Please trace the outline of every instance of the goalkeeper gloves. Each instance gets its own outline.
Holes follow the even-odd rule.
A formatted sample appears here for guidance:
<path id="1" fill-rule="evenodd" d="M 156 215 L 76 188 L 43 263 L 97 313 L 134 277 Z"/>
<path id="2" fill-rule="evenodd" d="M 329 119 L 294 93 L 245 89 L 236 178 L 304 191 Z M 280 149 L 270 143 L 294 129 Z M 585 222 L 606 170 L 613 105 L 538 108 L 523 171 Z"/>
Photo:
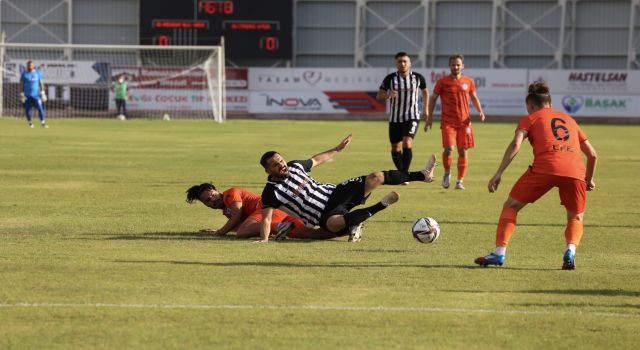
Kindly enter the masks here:
<path id="1" fill-rule="evenodd" d="M 26 102 L 26 96 L 24 95 L 25 94 L 21 92 L 20 95 L 19 99 L 21 104 L 25 104 Z"/>
<path id="2" fill-rule="evenodd" d="M 42 102 L 46 102 L 47 101 L 47 97 L 45 91 L 41 91 L 40 94 L 40 98 Z"/>

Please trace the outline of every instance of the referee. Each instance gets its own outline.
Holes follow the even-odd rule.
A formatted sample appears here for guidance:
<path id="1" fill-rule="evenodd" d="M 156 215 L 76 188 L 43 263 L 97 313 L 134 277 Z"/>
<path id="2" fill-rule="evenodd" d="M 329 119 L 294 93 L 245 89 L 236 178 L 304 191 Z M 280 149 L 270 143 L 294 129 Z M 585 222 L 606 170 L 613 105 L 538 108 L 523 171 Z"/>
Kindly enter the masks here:
<path id="1" fill-rule="evenodd" d="M 395 56 L 397 71 L 386 76 L 380 86 L 376 98 L 380 101 L 390 100 L 391 113 L 389 119 L 389 138 L 391 146 L 391 156 L 394 164 L 399 171 L 408 172 L 411 164 L 413 154 L 412 150 L 413 142 L 419 124 L 421 113 L 427 119 L 429 95 L 424 77 L 420 74 L 411 71 L 411 60 L 407 52 L 399 52 Z M 421 93 L 423 104 L 422 111 L 419 107 L 419 97 Z"/>

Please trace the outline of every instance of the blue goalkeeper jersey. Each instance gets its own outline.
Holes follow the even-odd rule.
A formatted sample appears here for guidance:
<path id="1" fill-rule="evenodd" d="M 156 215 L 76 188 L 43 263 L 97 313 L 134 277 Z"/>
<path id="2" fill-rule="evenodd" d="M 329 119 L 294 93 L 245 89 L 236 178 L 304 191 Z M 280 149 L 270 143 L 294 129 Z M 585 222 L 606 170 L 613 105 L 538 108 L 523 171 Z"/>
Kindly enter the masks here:
<path id="1" fill-rule="evenodd" d="M 25 96 L 32 97 L 39 97 L 40 82 L 42 79 L 42 73 L 35 69 L 31 72 L 27 71 L 24 71 L 21 76 L 21 82 L 23 83 L 24 91 Z"/>

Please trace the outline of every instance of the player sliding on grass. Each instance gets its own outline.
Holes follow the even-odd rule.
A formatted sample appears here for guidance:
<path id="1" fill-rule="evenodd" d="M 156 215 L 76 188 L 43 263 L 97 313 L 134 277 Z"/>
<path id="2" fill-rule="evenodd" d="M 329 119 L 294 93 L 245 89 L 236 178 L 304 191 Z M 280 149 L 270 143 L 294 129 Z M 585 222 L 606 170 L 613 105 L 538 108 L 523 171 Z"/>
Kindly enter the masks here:
<path id="1" fill-rule="evenodd" d="M 435 156 L 431 156 L 423 170 L 418 172 L 406 172 L 397 170 L 381 171 L 349 179 L 338 185 L 326 183 L 319 183 L 308 174 L 313 167 L 323 164 L 345 148 L 353 140 L 350 134 L 335 147 L 305 160 L 296 160 L 288 162 L 276 151 L 265 152 L 259 161 L 269 176 L 262 194 L 263 201 L 262 220 L 260 234 L 261 242 L 268 242 L 274 211 L 279 208 L 300 218 L 309 226 L 318 226 L 335 234 L 348 233 L 350 242 L 357 242 L 361 239 L 362 223 L 373 215 L 399 200 L 399 194 L 392 191 L 374 205 L 366 208 L 351 211 L 354 207 L 364 203 L 374 189 L 381 185 L 397 185 L 412 181 L 433 182 L 433 169 L 436 165 Z"/>
<path id="2" fill-rule="evenodd" d="M 223 236 L 232 231 L 236 231 L 236 236 L 240 238 L 258 237 L 260 233 L 260 223 L 262 219 L 262 211 L 261 196 L 242 188 L 232 188 L 220 193 L 212 183 L 203 183 L 193 186 L 186 191 L 187 195 L 186 201 L 191 204 L 197 199 L 209 208 L 222 210 L 223 215 L 229 219 L 220 229 L 204 229 L 199 231 L 204 235 Z M 336 237 L 336 235 L 325 231 L 305 227 L 301 220 L 294 218 L 279 210 L 273 212 L 272 228 L 276 235 L 276 240 L 282 240 L 287 235 L 292 238 L 327 239 Z"/>
<path id="3" fill-rule="evenodd" d="M 561 201 L 567 212 L 567 222 L 565 233 L 567 248 L 563 258 L 562 270 L 575 270 L 575 252 L 583 233 L 583 217 L 586 201 L 586 192 L 596 188 L 593 179 L 597 161 L 596 152 L 581 129 L 572 117 L 552 108 L 549 87 L 543 82 L 535 82 L 529 86 L 526 100 L 526 107 L 529 115 L 519 121 L 514 138 L 507 148 L 497 171 L 488 184 L 489 192 L 495 192 L 500 184 L 502 174 L 517 154 L 524 139 L 528 138 L 532 146 L 534 155 L 533 165 L 529 167 L 513 187 L 502 209 L 496 233 L 496 250 L 487 256 L 476 258 L 475 263 L 485 267 L 489 265 L 503 265 L 507 246 L 511 235 L 515 232 L 517 212 L 529 203 L 533 203 L 554 187 L 558 187 Z M 586 170 L 580 151 L 587 156 Z"/>

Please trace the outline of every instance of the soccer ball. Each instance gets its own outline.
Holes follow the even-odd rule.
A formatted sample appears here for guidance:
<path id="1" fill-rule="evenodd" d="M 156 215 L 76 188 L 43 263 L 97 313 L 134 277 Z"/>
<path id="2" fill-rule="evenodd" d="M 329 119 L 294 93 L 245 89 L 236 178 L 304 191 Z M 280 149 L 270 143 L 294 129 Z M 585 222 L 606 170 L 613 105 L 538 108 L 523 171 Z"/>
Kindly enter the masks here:
<path id="1" fill-rule="evenodd" d="M 418 242 L 423 243 L 432 243 L 439 237 L 440 233 L 440 227 L 438 223 L 432 218 L 428 217 L 422 217 L 415 221 L 412 227 L 412 235 Z"/>
<path id="2" fill-rule="evenodd" d="M 127 120 L 125 119 L 127 118 L 123 115 L 121 114 L 117 116 L 117 119 L 121 121 Z"/>
<path id="3" fill-rule="evenodd" d="M 163 120 L 166 121 L 170 121 L 171 119 L 170 115 L 168 114 L 164 114 L 163 116 Z"/>

